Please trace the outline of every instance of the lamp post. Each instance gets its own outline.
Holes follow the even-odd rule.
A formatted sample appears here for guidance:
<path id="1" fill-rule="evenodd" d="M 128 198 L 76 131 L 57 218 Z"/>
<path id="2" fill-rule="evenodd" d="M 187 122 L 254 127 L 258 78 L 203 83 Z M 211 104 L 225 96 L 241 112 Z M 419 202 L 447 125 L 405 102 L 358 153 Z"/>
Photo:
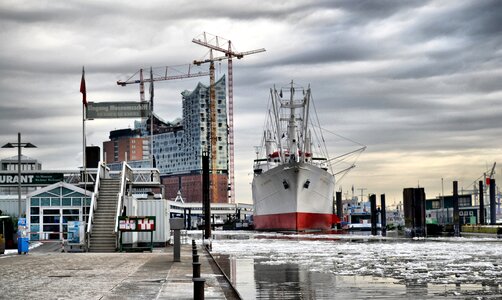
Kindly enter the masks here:
<path id="1" fill-rule="evenodd" d="M 22 213 L 21 202 L 21 148 L 36 148 L 36 146 L 28 142 L 21 143 L 21 133 L 18 133 L 18 142 L 16 143 L 8 143 L 2 146 L 2 148 L 18 148 L 18 167 L 17 165 L 18 173 L 18 210 L 19 216 L 17 217 L 21 218 Z"/>

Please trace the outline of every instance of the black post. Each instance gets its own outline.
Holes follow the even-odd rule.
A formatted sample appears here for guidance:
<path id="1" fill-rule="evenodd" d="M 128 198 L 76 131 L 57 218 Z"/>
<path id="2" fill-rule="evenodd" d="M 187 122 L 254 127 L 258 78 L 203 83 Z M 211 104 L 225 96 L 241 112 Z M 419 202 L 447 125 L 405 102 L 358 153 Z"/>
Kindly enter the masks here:
<path id="1" fill-rule="evenodd" d="M 202 178 L 203 196 L 204 218 L 205 223 L 204 238 L 208 240 L 211 236 L 211 229 L 210 208 L 210 204 L 209 189 L 210 191 L 209 182 L 210 175 L 209 172 L 209 154 L 206 150 L 202 154 L 202 162 L 203 174 Z"/>
<path id="2" fill-rule="evenodd" d="M 385 194 L 381 194 L 381 230 L 382 236 L 386 236 L 386 211 Z"/>
<path id="3" fill-rule="evenodd" d="M 337 215 L 340 220 L 340 223 L 337 224 L 337 229 L 341 229 L 341 222 L 343 219 L 343 211 L 342 196 L 342 192 L 336 192 L 336 209 Z"/>
<path id="4" fill-rule="evenodd" d="M 193 278 L 200 278 L 201 272 L 201 263 L 199 262 L 194 262 L 192 263 L 193 267 Z"/>
<path id="5" fill-rule="evenodd" d="M 484 194 L 483 181 L 479 181 L 479 217 L 478 224 L 484 225 L 485 223 L 485 215 L 484 198 Z"/>
<path id="6" fill-rule="evenodd" d="M 457 181 L 453 181 L 453 216 L 454 234 L 455 238 L 460 236 L 460 224 L 459 211 L 459 207 L 458 198 L 459 200 L 458 193 L 458 183 Z"/>
<path id="7" fill-rule="evenodd" d="M 204 291 L 205 279 L 203 278 L 193 278 L 192 280 L 194 283 L 194 295 L 193 299 L 199 300 L 203 300 L 204 298 Z"/>
<path id="8" fill-rule="evenodd" d="M 377 217 L 376 200 L 376 196 L 377 195 L 373 194 L 371 195 L 370 196 L 370 200 L 371 218 L 371 234 L 373 235 L 377 235 Z"/>
<path id="9" fill-rule="evenodd" d="M 403 206 L 405 221 L 405 231 L 407 236 L 411 237 L 422 236 L 426 236 L 425 203 L 425 193 L 424 188 L 405 188 L 403 191 Z"/>
<path id="10" fill-rule="evenodd" d="M 496 188 L 495 190 L 496 185 L 495 180 L 490 178 L 490 224 L 492 225 L 496 225 L 496 199 L 495 194 Z"/>
<path id="11" fill-rule="evenodd" d="M 188 225 L 187 227 L 189 230 L 192 229 L 192 222 L 191 217 L 192 219 L 191 214 L 191 208 L 188 208 Z"/>

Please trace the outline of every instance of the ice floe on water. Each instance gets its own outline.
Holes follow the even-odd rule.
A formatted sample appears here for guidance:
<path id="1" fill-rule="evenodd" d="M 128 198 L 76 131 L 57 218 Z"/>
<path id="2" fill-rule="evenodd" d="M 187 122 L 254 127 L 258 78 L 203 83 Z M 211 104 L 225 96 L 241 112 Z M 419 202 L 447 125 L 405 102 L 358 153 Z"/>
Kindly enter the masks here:
<path id="1" fill-rule="evenodd" d="M 395 279 L 398 283 L 461 284 L 477 284 L 491 286 L 498 286 L 502 279 L 502 240 L 493 238 L 445 238 L 405 239 L 350 235 L 293 234 L 244 232 L 215 232 L 211 252 L 233 256 L 239 259 L 254 259 L 257 264 L 273 266 L 294 264 L 303 269 L 340 276 L 369 276 Z"/>

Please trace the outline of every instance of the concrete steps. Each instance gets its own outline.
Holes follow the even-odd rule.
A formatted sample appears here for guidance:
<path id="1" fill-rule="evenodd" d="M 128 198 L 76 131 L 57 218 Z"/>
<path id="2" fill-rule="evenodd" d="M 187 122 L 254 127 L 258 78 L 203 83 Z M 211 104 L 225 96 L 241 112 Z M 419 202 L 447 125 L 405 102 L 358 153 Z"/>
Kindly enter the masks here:
<path id="1" fill-rule="evenodd" d="M 90 240 L 90 245 L 89 252 L 115 252 L 117 247 L 116 244 L 116 236 L 114 232 L 115 226 L 115 220 L 117 207 L 118 195 L 120 191 L 120 180 L 108 179 L 102 179 L 99 191 L 99 195 L 97 201 L 97 208 L 94 212 L 92 230 Z"/>

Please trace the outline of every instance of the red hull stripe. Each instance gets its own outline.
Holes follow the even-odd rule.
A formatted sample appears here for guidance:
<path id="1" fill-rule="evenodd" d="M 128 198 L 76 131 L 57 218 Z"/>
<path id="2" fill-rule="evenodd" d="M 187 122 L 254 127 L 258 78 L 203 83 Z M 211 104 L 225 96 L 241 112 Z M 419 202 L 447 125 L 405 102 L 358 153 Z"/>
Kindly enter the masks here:
<path id="1" fill-rule="evenodd" d="M 254 216 L 254 227 L 258 230 L 294 230 L 298 231 L 307 230 L 330 230 L 335 219 L 333 214 L 307 213 L 300 213 L 291 213 L 277 214 Z"/>

